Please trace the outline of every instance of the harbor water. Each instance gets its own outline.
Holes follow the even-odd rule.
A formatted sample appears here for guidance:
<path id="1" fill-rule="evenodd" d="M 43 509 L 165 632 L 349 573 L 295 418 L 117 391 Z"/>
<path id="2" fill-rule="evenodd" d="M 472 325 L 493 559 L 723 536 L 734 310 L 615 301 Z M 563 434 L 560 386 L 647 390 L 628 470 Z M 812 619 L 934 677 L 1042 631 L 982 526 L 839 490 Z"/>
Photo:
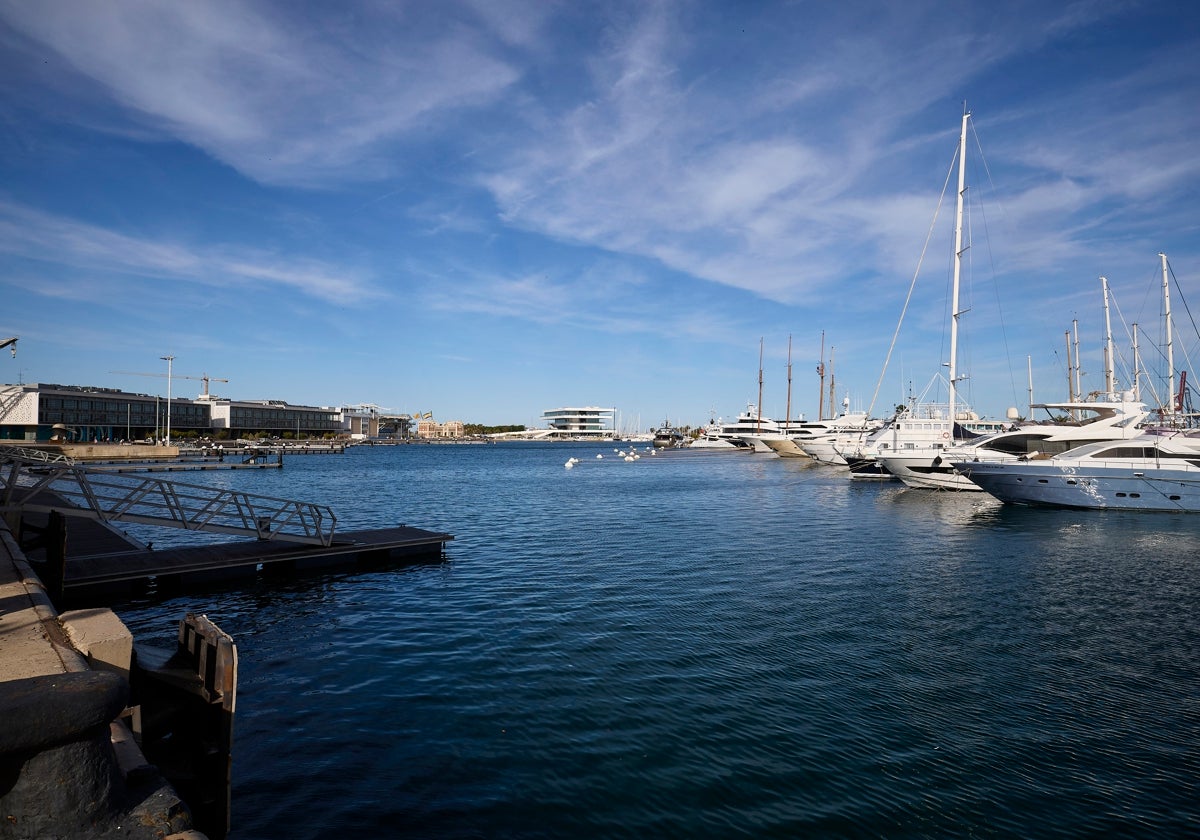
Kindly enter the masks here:
<path id="1" fill-rule="evenodd" d="M 233 838 L 318 838 L 338 835 L 447 838 L 674 837 L 959 837 L 1200 836 L 1200 517 L 1006 508 L 982 494 L 949 494 L 849 481 L 844 473 L 804 461 L 755 455 L 667 452 L 625 462 L 611 444 L 528 444 L 355 447 L 340 457 L 289 457 L 283 470 L 187 474 L 179 480 L 331 505 L 344 530 L 406 524 L 455 534 L 443 561 L 358 574 L 338 573 L 116 605 L 139 641 L 168 644 L 184 611 L 202 611 L 236 639 L 240 662 L 233 768 Z"/>

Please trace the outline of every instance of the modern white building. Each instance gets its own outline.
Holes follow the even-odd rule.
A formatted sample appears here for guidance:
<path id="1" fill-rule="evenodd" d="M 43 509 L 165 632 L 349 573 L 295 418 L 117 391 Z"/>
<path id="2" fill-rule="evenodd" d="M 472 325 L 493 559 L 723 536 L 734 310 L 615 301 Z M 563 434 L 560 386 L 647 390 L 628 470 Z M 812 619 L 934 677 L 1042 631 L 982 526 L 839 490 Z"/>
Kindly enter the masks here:
<path id="1" fill-rule="evenodd" d="M 547 425 L 550 433 L 549 437 L 559 439 L 608 439 L 616 436 L 616 428 L 615 424 L 616 408 L 588 407 L 566 407 L 547 410 L 543 412 L 542 419 Z"/>

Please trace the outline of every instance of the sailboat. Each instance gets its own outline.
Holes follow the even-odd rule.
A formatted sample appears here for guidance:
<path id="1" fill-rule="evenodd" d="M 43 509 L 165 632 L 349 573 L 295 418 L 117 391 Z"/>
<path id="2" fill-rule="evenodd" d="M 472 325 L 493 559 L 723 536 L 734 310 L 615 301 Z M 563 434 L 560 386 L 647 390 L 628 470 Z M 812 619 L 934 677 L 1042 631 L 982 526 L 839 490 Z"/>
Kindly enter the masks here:
<path id="1" fill-rule="evenodd" d="M 965 111 L 962 118 L 959 142 L 951 308 L 950 354 L 947 386 L 948 402 L 944 409 L 940 406 L 910 406 L 898 412 L 888 425 L 875 432 L 853 451 L 847 450 L 841 453 L 850 465 L 852 477 L 872 476 L 879 477 L 894 475 L 889 458 L 898 451 L 930 464 L 954 443 L 973 439 L 978 435 L 968 429 L 966 423 L 978 422 L 979 418 L 964 404 L 960 405 L 957 396 L 958 373 L 957 354 L 960 311 L 959 298 L 963 248 L 964 201 L 966 189 L 966 167 L 967 133 L 971 112 Z M 959 475 L 962 489 L 977 489 L 972 482 Z"/>
<path id="2" fill-rule="evenodd" d="M 1150 408 L 1139 399 L 1136 390 L 1118 392 L 1114 368 L 1114 354 L 1109 313 L 1109 294 L 1107 278 L 1101 277 L 1106 322 L 1105 363 L 1105 390 L 1084 398 L 1073 390 L 1067 402 L 1031 404 L 1030 410 L 1046 410 L 1049 420 L 1023 422 L 1011 429 L 985 436 L 968 443 L 945 448 L 930 460 L 928 452 L 920 449 L 899 450 L 888 454 L 883 460 L 889 470 L 906 484 L 913 487 L 965 490 L 980 489 L 975 481 L 965 487 L 962 481 L 970 479 L 953 466 L 954 462 L 983 459 L 991 461 L 1053 456 L 1086 444 L 1131 438 L 1142 434 L 1142 426 L 1150 416 Z"/>

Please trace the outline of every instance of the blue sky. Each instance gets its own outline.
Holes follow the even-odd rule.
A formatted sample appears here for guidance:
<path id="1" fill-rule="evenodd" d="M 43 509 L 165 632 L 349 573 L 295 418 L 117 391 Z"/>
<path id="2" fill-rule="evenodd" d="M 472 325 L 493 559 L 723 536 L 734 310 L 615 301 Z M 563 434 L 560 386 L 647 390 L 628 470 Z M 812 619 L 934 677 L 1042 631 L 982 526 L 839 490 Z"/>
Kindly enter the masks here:
<path id="1" fill-rule="evenodd" d="M 1078 322 L 1086 391 L 1103 387 L 1101 274 L 1110 278 L 1118 352 L 1128 358 L 1128 324 L 1138 322 L 1143 368 L 1153 369 L 1162 343 L 1159 252 L 1166 252 L 1185 303 L 1200 271 L 1200 7 L 1180 2 L 506 2 L 201 2 L 0 0 L 0 337 L 19 335 L 18 357 L 0 356 L 0 382 L 57 382 L 165 394 L 165 380 L 112 372 L 165 373 L 168 354 L 175 374 L 229 379 L 212 387 L 221 396 L 321 405 L 364 403 L 470 422 L 536 424 L 543 409 L 566 405 L 616 406 L 626 424 L 704 423 L 712 412 L 729 418 L 758 394 L 759 339 L 764 340 L 764 411 L 785 414 L 788 338 L 792 336 L 792 414 L 817 415 L 822 334 L 840 398 L 879 414 L 928 382 L 948 358 L 947 295 L 954 196 L 947 195 L 922 262 L 922 251 L 953 159 L 964 101 L 973 113 L 968 170 L 971 200 L 959 363 L 971 403 L 990 417 L 1027 402 L 1027 357 L 1037 400 L 1065 397 L 1065 332 Z M 1175 356 L 1194 351 L 1195 331 L 1176 300 Z M 919 262 L 915 291 L 885 376 L 882 365 Z M 199 381 L 178 380 L 174 394 L 198 394 Z"/>

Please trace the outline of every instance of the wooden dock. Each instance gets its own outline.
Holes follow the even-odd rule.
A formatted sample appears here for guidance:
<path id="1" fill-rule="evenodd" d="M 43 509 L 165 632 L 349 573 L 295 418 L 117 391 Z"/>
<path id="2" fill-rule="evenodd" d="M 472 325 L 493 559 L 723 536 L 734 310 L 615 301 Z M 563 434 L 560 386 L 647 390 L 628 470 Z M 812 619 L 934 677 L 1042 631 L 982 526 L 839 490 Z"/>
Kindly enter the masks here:
<path id="1" fill-rule="evenodd" d="M 196 460 L 179 459 L 172 461 L 154 461 L 88 464 L 88 469 L 93 472 L 116 473 L 146 473 L 169 472 L 207 471 L 283 468 L 283 460 L 253 460 L 245 462 L 238 462 L 200 459 Z"/>

